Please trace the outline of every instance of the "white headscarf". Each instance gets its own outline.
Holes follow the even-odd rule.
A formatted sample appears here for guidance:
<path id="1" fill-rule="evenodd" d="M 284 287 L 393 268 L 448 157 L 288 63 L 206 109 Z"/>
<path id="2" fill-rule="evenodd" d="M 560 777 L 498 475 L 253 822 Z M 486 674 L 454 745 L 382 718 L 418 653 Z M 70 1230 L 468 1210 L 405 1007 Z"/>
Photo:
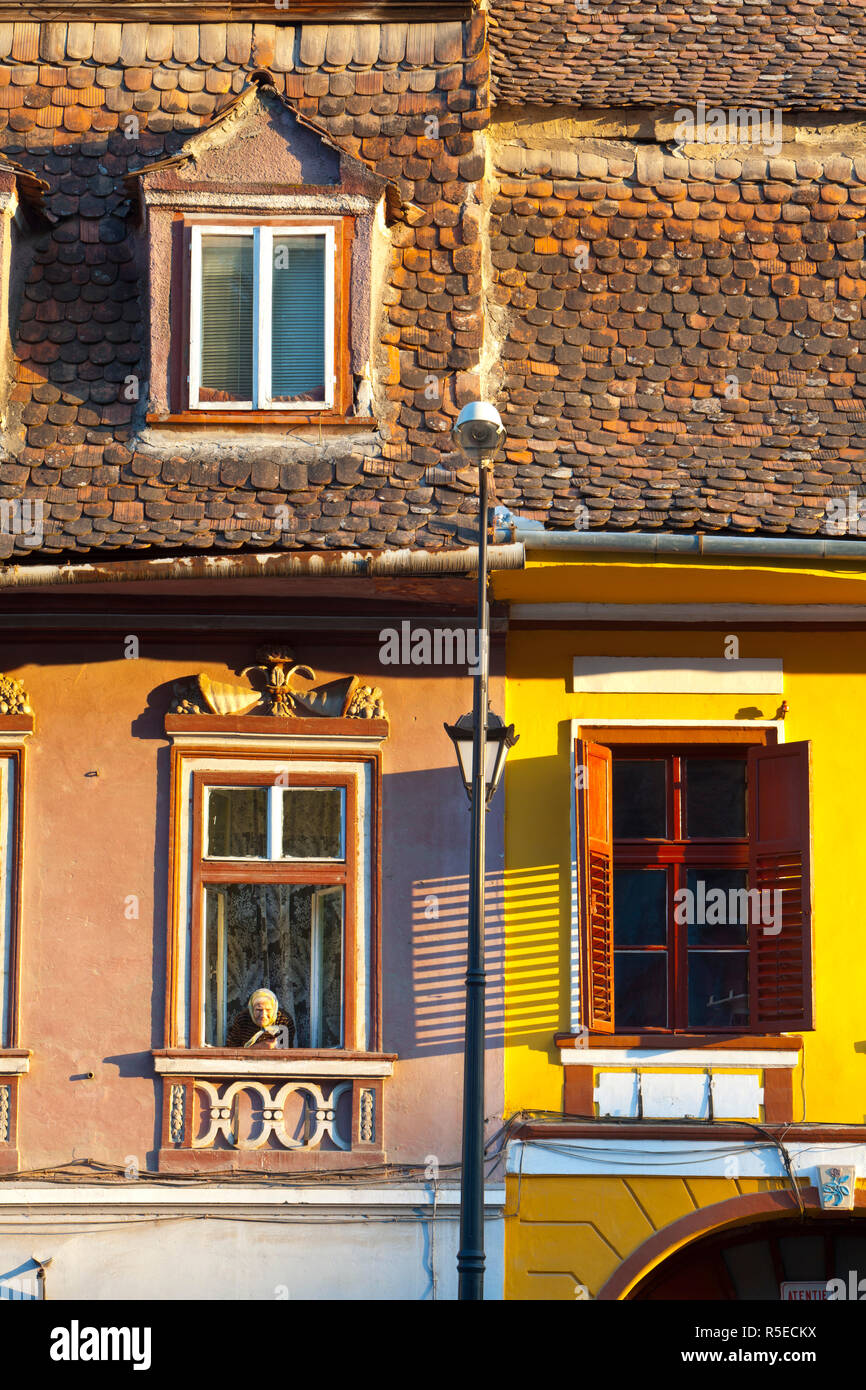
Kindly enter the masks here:
<path id="1" fill-rule="evenodd" d="M 275 1022 L 278 1015 L 279 1009 L 279 1002 L 276 995 L 270 990 L 265 988 L 260 988 L 253 992 L 248 1002 L 248 1010 L 253 1021 L 255 1021 L 252 1010 L 254 1002 L 259 997 L 267 997 L 272 1003 Z"/>

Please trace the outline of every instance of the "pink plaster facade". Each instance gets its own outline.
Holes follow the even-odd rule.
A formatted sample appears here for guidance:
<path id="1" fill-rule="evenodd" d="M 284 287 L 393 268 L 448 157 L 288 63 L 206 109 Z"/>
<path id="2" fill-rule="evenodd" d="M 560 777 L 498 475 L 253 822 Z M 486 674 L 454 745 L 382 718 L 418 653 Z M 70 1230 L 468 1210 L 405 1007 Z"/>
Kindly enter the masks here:
<path id="1" fill-rule="evenodd" d="M 243 632 L 154 631 L 133 619 L 102 634 L 53 632 L 1 641 L 0 668 L 23 682 L 36 716 L 36 732 L 28 742 L 24 795 L 19 1046 L 31 1050 L 30 1071 L 20 1081 L 19 1168 L 27 1172 L 80 1159 L 155 1169 L 161 1119 L 162 1081 L 155 1076 L 152 1051 L 164 1047 L 169 831 L 169 740 L 163 729 L 173 682 L 200 671 L 236 685 L 260 642 L 274 637 L 273 630 Z M 422 1165 L 432 1153 L 442 1166 L 459 1161 L 468 808 L 442 719 L 452 721 L 471 706 L 471 681 L 463 668 L 381 667 L 377 632 L 292 632 L 290 615 L 282 639 L 325 680 L 351 673 L 383 689 L 391 732 L 383 747 L 382 816 L 382 1051 L 398 1054 L 393 1076 L 383 1082 L 387 1161 Z M 495 907 L 488 928 L 491 974 L 488 1016 L 487 1111 L 502 1114 L 501 1004 Z M 501 806 L 493 805 L 487 871 L 494 880 L 502 867 Z M 139 659 L 124 658 L 126 637 L 139 637 Z M 491 691 L 494 708 L 504 704 L 498 676 Z M 108 603 L 115 613 L 127 605 L 119 596 Z M 133 895 L 138 901 L 138 918 L 128 916 Z"/>

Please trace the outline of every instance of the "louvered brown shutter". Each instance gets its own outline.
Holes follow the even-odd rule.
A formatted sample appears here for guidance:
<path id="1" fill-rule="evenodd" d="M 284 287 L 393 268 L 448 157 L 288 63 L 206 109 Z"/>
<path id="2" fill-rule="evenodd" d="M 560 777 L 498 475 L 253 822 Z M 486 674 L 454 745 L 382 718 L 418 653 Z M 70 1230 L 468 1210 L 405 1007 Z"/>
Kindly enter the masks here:
<path id="1" fill-rule="evenodd" d="M 809 776 L 810 743 L 799 743 L 753 748 L 748 753 L 750 862 L 749 887 L 770 893 L 768 904 L 772 915 L 777 891 L 781 893 L 781 930 L 775 934 L 765 928 L 776 923 L 761 921 L 750 923 L 750 986 L 752 1027 L 773 1033 L 813 1028 L 811 949 L 811 894 Z"/>
<path id="2" fill-rule="evenodd" d="M 611 753 L 608 748 L 582 740 L 575 740 L 578 895 L 582 939 L 581 972 L 582 1021 L 590 1030 L 609 1033 L 614 1032 L 612 846 L 611 781 Z"/>

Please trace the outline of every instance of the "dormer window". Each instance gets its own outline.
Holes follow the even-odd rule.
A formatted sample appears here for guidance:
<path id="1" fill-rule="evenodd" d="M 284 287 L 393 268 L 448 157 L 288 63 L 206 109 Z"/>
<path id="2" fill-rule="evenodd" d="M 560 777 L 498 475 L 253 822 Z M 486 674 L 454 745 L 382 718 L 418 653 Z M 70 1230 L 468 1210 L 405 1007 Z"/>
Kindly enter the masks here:
<path id="1" fill-rule="evenodd" d="M 191 136 L 177 154 L 135 171 L 126 182 L 139 201 L 149 258 L 150 342 L 147 424 L 202 428 L 213 431 L 244 426 L 347 427 L 362 419 L 373 425 L 372 329 L 383 309 L 383 257 L 373 253 L 394 221 L 410 217 L 396 186 L 340 147 L 276 91 L 268 74 L 261 73 L 205 127 Z"/>
<path id="2" fill-rule="evenodd" d="M 335 271 L 340 229 L 333 224 L 300 222 L 281 225 L 195 225 L 190 228 L 191 283 L 190 297 L 189 407 L 198 410 L 277 410 L 309 412 L 334 409 L 336 396 L 335 345 L 335 314 L 341 313 Z"/>

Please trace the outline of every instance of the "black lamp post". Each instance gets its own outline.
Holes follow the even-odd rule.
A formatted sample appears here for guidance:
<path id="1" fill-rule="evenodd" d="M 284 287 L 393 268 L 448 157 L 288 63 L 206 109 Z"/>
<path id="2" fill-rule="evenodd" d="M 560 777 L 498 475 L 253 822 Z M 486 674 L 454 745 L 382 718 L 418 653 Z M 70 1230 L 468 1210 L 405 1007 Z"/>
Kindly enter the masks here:
<path id="1" fill-rule="evenodd" d="M 484 927 L 485 836 L 486 808 L 501 776 L 508 749 L 516 741 L 512 725 L 507 728 L 488 709 L 489 658 L 489 614 L 487 596 L 487 553 L 489 474 L 506 435 L 497 411 L 485 402 L 474 402 L 463 408 L 455 425 L 455 437 L 460 448 L 479 468 L 478 657 L 474 680 L 472 715 L 463 715 L 454 726 L 445 726 L 456 747 L 461 774 L 471 800 L 471 845 L 467 965 L 460 1229 L 460 1246 L 458 1254 L 459 1301 L 473 1301 L 483 1299 L 484 1253 L 484 1043 L 485 999 Z"/>

